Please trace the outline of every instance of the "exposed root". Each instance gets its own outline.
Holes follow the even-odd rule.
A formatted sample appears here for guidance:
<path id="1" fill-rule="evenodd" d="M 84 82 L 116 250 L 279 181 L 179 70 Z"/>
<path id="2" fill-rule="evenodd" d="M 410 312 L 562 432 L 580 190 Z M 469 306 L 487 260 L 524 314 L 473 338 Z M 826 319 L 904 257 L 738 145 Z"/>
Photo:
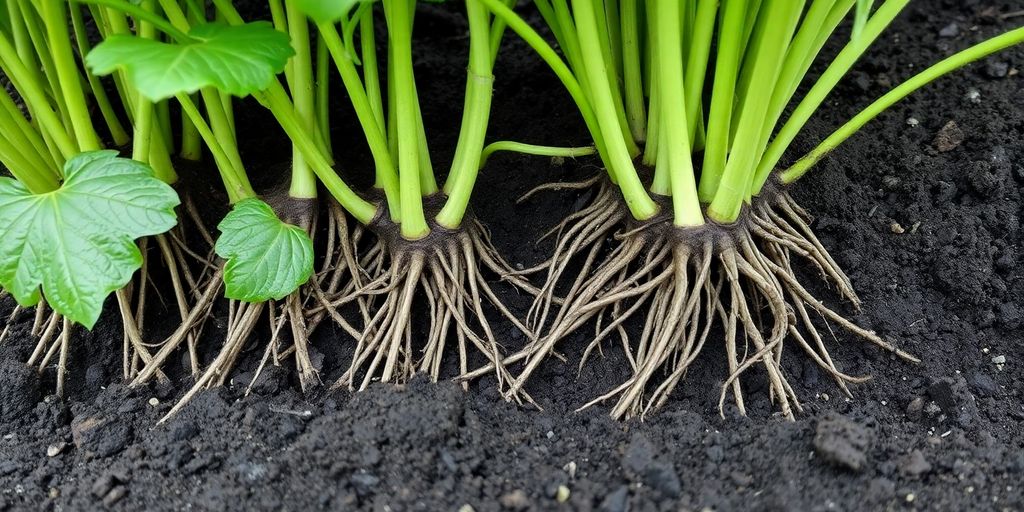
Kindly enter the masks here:
<path id="1" fill-rule="evenodd" d="M 713 326 L 721 327 L 728 370 L 718 407 L 724 416 L 724 401 L 731 395 L 740 414 L 747 414 L 740 377 L 753 366 L 765 369 L 771 397 L 783 416 L 790 419 L 802 408 L 782 365 L 785 342 L 790 339 L 849 395 L 848 383 L 864 382 L 868 377 L 852 376 L 841 371 L 833 361 L 811 312 L 908 361 L 918 361 L 870 331 L 859 327 L 815 298 L 799 281 L 794 268 L 794 256 L 812 265 L 856 307 L 860 305 L 850 281 L 812 233 L 807 216 L 783 191 L 764 195 L 734 226 L 710 225 L 694 229 L 675 228 L 663 219 L 627 227 L 627 232 L 616 235 L 622 242 L 602 257 L 602 238 L 612 229 L 622 228 L 623 217 L 617 196 L 609 197 L 611 186 L 602 185 L 593 203 L 561 234 L 545 286 L 531 310 L 531 327 L 544 327 L 555 288 L 571 258 L 583 257 L 583 273 L 572 281 L 563 306 L 537 342 L 502 362 L 506 364 L 525 359 L 525 367 L 509 387 L 507 398 L 515 398 L 533 373 L 562 339 L 588 322 L 597 319 L 596 336 L 585 352 L 583 362 L 610 336 L 617 335 L 634 373 L 629 379 L 583 407 L 614 398 L 616 402 L 610 413 L 615 418 L 641 416 L 663 405 L 707 343 Z M 632 337 L 622 324 L 642 311 L 643 321 L 638 337 Z"/>
<path id="2" fill-rule="evenodd" d="M 351 366 L 334 385 L 363 390 L 373 381 L 400 383 L 408 381 L 415 373 L 426 373 L 433 382 L 439 379 L 444 358 L 451 350 L 457 352 L 460 373 L 468 372 L 470 351 L 474 350 L 489 361 L 500 387 L 504 388 L 512 377 L 502 363 L 503 351 L 484 312 L 483 301 L 487 301 L 530 339 L 534 338 L 532 332 L 511 313 L 497 296 L 483 275 L 483 267 L 509 277 L 511 272 L 491 245 L 486 232 L 475 220 L 464 230 L 451 231 L 435 225 L 427 239 L 411 242 L 402 240 L 395 225 L 381 223 L 376 231 L 380 234 L 378 261 L 369 268 L 369 285 L 357 293 L 376 308 L 358 337 Z M 424 344 L 415 343 L 413 332 L 419 321 L 425 321 L 427 336 Z M 455 341 L 456 347 L 448 346 L 451 340 Z M 381 263 L 385 255 L 390 262 Z M 419 311 L 427 312 L 421 319 Z"/>

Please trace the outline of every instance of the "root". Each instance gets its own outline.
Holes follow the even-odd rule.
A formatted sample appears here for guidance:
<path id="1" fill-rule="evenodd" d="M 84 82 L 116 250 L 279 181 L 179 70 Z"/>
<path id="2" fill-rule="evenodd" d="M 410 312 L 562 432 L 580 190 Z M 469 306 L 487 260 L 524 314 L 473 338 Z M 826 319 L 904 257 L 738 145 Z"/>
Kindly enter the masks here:
<path id="1" fill-rule="evenodd" d="M 741 377 L 753 368 L 762 368 L 768 383 L 769 398 L 789 420 L 803 409 L 784 368 L 785 343 L 790 340 L 823 371 L 830 375 L 844 393 L 850 394 L 848 384 L 865 382 L 869 377 L 847 375 L 834 363 L 818 325 L 812 319 L 812 313 L 908 361 L 918 360 L 823 304 L 801 285 L 794 268 L 794 256 L 813 267 L 857 308 L 860 304 L 850 281 L 813 234 L 806 214 L 784 192 L 774 192 L 761 200 L 734 226 L 709 225 L 683 231 L 662 220 L 629 226 L 615 237 L 622 242 L 608 252 L 602 243 L 612 229 L 622 229 L 626 217 L 610 185 L 602 184 L 593 203 L 576 216 L 572 225 L 562 224 L 547 278 L 528 316 L 532 328 L 542 331 L 538 341 L 500 362 L 505 365 L 524 360 L 524 367 L 506 391 L 507 399 L 516 399 L 531 376 L 562 339 L 591 320 L 597 320 L 596 335 L 585 351 L 581 365 L 610 337 L 617 333 L 633 376 L 581 408 L 609 400 L 616 402 L 609 413 L 616 418 L 641 417 L 663 405 L 707 344 L 713 327 L 720 326 L 728 373 L 721 390 L 719 410 L 724 417 L 725 401 L 731 395 L 740 414 L 747 414 Z M 565 302 L 549 323 L 555 289 L 573 258 L 584 261 L 581 274 L 569 283 Z M 643 311 L 642 330 L 632 339 L 623 323 Z M 476 376 L 493 368 L 486 366 L 466 376 Z"/>
<path id="2" fill-rule="evenodd" d="M 430 240 L 404 243 L 393 239 L 382 242 L 380 254 L 387 254 L 391 263 L 376 265 L 368 280 L 373 284 L 359 294 L 369 303 L 381 301 L 358 337 L 350 367 L 333 386 L 363 391 L 371 382 L 405 383 L 416 373 L 424 373 L 434 382 L 439 380 L 445 356 L 450 353 L 449 340 L 455 340 L 460 374 L 468 371 L 471 349 L 487 359 L 501 388 L 511 381 L 511 375 L 502 363 L 503 351 L 484 312 L 482 304 L 486 300 L 530 339 L 534 339 L 532 332 L 514 316 L 500 300 L 484 277 L 481 266 L 493 270 L 508 269 L 489 242 L 487 234 L 477 222 L 471 222 L 466 230 L 452 231 L 435 228 Z M 427 340 L 421 346 L 414 346 L 414 329 L 420 319 L 426 321 Z M 418 311 L 426 311 L 425 318 L 419 318 Z M 425 307 L 416 305 L 420 299 L 426 302 Z"/>

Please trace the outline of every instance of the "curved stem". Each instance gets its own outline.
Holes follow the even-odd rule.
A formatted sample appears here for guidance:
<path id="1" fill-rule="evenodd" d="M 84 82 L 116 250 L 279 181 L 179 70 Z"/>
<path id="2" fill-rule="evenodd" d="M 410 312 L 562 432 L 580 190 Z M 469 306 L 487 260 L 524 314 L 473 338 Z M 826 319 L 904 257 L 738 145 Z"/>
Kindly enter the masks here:
<path id="1" fill-rule="evenodd" d="M 660 209 L 647 193 L 635 170 L 630 152 L 623 134 L 608 77 L 604 56 L 602 52 L 595 9 L 591 0 L 573 0 L 573 4 L 585 71 L 589 81 L 595 109 L 608 152 L 608 161 L 612 166 L 628 208 L 635 219 L 644 220 L 652 218 Z"/>
<path id="2" fill-rule="evenodd" d="M 489 121 L 493 91 L 494 78 L 492 70 L 489 15 L 483 6 L 475 2 L 467 2 L 466 7 L 470 33 L 470 58 L 463 115 L 457 147 L 445 189 L 449 196 L 436 219 L 440 225 L 453 229 L 460 225 L 466 211 L 479 169 Z"/>
<path id="3" fill-rule="evenodd" d="M 413 69 L 411 32 L 413 19 L 413 5 L 407 0 L 385 0 L 385 6 L 388 28 L 391 38 L 390 43 L 395 92 L 395 102 L 398 144 L 399 187 L 402 213 L 401 234 L 405 239 L 418 239 L 427 235 L 430 230 L 426 222 L 421 198 L 420 153 L 420 143 Z"/>
<path id="4" fill-rule="evenodd" d="M 850 41 L 837 56 L 800 102 L 769 146 L 760 160 L 754 180 L 754 195 L 758 194 L 769 176 L 799 132 L 839 81 L 882 32 L 911 0 L 887 0 L 865 26 L 859 38 Z"/>
<path id="5" fill-rule="evenodd" d="M 500 151 L 505 152 L 512 152 L 536 156 L 572 158 L 594 155 L 598 152 L 594 146 L 576 147 L 560 147 L 536 145 L 512 141 L 498 141 L 487 145 L 482 152 L 480 162 L 480 168 L 483 169 L 491 156 L 495 153 Z"/>
<path id="6" fill-rule="evenodd" d="M 311 135 L 303 130 L 301 121 L 297 117 L 285 91 L 279 81 L 274 80 L 269 88 L 254 95 L 259 101 L 271 111 L 288 136 L 300 149 L 316 175 L 332 195 L 356 220 L 365 225 L 370 223 L 377 214 L 377 207 L 359 196 L 339 177 L 319 148 Z"/>
<path id="7" fill-rule="evenodd" d="M 177 41 L 181 43 L 185 43 L 193 41 L 192 37 L 176 28 L 166 20 L 161 17 L 138 6 L 132 4 L 124 0 L 75 0 L 80 3 L 100 5 L 113 9 L 153 24 L 156 28 L 170 36 Z"/>
<path id="8" fill-rule="evenodd" d="M 930 67 L 906 81 L 870 105 L 828 137 L 814 149 L 788 169 L 781 173 L 781 181 L 786 184 L 793 183 L 805 174 L 816 163 L 829 152 L 855 133 L 868 122 L 897 102 L 938 78 L 970 63 L 1012 46 L 1024 43 L 1024 26 L 990 39 L 955 54 Z"/>

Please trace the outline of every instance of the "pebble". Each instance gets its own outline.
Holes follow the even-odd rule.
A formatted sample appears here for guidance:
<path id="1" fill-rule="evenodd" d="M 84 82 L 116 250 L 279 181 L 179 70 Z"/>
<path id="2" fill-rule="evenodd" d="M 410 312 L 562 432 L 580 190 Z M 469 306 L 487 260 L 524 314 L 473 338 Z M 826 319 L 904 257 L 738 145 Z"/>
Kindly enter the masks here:
<path id="1" fill-rule="evenodd" d="M 974 88 L 970 88 L 965 95 L 965 97 L 970 103 L 977 104 L 981 103 L 981 92 Z"/>
<path id="2" fill-rule="evenodd" d="M 918 477 L 932 470 L 932 465 L 926 460 L 923 454 L 920 450 L 914 450 L 900 462 L 900 471 L 904 474 L 913 477 Z"/>
<path id="3" fill-rule="evenodd" d="M 939 32 L 939 36 L 945 38 L 953 38 L 959 35 L 960 31 L 959 25 L 955 21 L 942 28 Z"/>
<path id="4" fill-rule="evenodd" d="M 47 457 L 53 458 L 60 454 L 66 448 L 67 444 L 66 442 L 59 442 L 51 444 L 47 447 L 46 453 Z"/>
<path id="5" fill-rule="evenodd" d="M 530 500 L 524 491 L 518 489 L 503 495 L 499 498 L 499 502 L 503 508 L 511 510 L 524 510 L 530 507 Z"/>
<path id="6" fill-rule="evenodd" d="M 570 479 L 575 479 L 576 474 L 577 470 L 577 465 L 575 461 L 571 461 L 564 466 L 563 465 L 563 470 L 567 473 Z"/>
<path id="7" fill-rule="evenodd" d="M 999 387 L 993 378 L 985 374 L 980 373 L 976 373 L 970 377 L 969 382 L 978 395 L 985 397 L 994 396 L 999 393 Z"/>
<path id="8" fill-rule="evenodd" d="M 117 503 L 127 495 L 128 491 L 127 487 L 123 486 L 117 486 L 104 496 L 103 501 L 104 506 L 110 507 Z"/>
<path id="9" fill-rule="evenodd" d="M 1009 64 L 1004 61 L 993 61 L 991 60 L 986 62 L 984 73 L 989 78 L 996 79 L 1005 78 L 1009 72 Z"/>
<path id="10" fill-rule="evenodd" d="M 643 435 L 634 435 L 622 459 L 622 467 L 632 476 L 639 479 L 648 486 L 660 492 L 666 497 L 675 498 L 679 496 L 682 490 L 682 486 L 674 466 L 669 462 L 656 460 L 654 454 L 658 452 Z"/>
<path id="11" fill-rule="evenodd" d="M 468 504 L 465 504 L 459 508 L 457 512 L 475 512 L 475 510 L 472 506 Z"/>
<path id="12" fill-rule="evenodd" d="M 349 479 L 357 494 L 364 496 L 370 494 L 375 486 L 379 483 L 380 479 L 371 473 L 365 472 L 357 472 Z"/>
<path id="13" fill-rule="evenodd" d="M 627 486 L 623 485 L 618 488 L 606 496 L 601 503 L 598 510 L 602 512 L 626 512 L 628 508 L 629 490 Z"/>
<path id="14" fill-rule="evenodd" d="M 912 127 L 915 127 L 919 125 L 919 120 L 913 117 L 909 117 L 906 121 L 906 124 Z"/>
<path id="15" fill-rule="evenodd" d="M 867 465 L 867 457 L 866 452 L 870 444 L 870 433 L 868 429 L 842 416 L 830 414 L 818 422 L 816 429 L 816 434 L 813 442 L 816 453 L 828 462 L 836 466 L 856 472 L 861 472 L 865 470 Z"/>
<path id="16" fill-rule="evenodd" d="M 936 135 L 934 142 L 937 150 L 941 153 L 949 152 L 955 149 L 964 142 L 965 136 L 963 132 L 959 127 L 956 122 L 951 120 L 944 125 Z"/>
<path id="17" fill-rule="evenodd" d="M 920 419 L 924 408 L 924 400 L 920 397 L 916 397 L 909 403 L 906 409 L 906 413 L 909 419 L 916 421 Z"/>

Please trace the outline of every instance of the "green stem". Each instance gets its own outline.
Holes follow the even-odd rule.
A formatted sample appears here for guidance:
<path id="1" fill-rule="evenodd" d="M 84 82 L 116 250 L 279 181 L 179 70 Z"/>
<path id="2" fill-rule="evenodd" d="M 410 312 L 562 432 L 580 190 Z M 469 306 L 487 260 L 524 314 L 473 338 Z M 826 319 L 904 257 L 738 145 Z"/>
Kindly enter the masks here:
<path id="1" fill-rule="evenodd" d="M 828 137 L 809 153 L 779 175 L 784 184 L 791 184 L 803 176 L 823 157 L 859 130 L 868 122 L 905 97 L 935 80 L 966 65 L 1007 48 L 1024 42 L 1024 26 L 990 39 L 959 52 L 935 64 L 909 79 L 874 102 Z"/>
<path id="2" fill-rule="evenodd" d="M 331 56 L 322 37 L 317 37 L 317 44 L 316 55 L 317 59 L 316 68 L 316 104 L 318 141 L 324 154 L 333 157 L 333 151 L 330 134 L 330 90 L 331 76 L 330 62 Z"/>
<path id="3" fill-rule="evenodd" d="M 497 141 L 486 145 L 481 154 L 480 164 L 480 168 L 483 169 L 492 155 L 497 152 L 511 152 L 536 156 L 556 157 L 565 158 L 575 158 L 593 155 L 597 153 L 596 147 L 592 146 L 578 147 L 560 147 L 537 145 L 512 141 Z"/>
<path id="4" fill-rule="evenodd" d="M 270 110 L 291 140 L 297 144 L 313 171 L 331 194 L 356 220 L 365 225 L 370 223 L 377 214 L 377 207 L 357 195 L 338 175 L 332 168 L 330 163 L 320 150 L 311 135 L 303 130 L 301 121 L 296 115 L 287 94 L 279 82 L 273 81 L 270 88 L 254 95 L 262 104 Z"/>
<path id="5" fill-rule="evenodd" d="M 664 149 L 664 158 L 659 158 L 658 167 L 667 166 L 672 195 L 674 222 L 676 226 L 698 226 L 704 223 L 702 209 L 697 196 L 696 183 L 690 151 L 685 98 L 676 94 L 666 94 L 661 97 L 661 144 Z M 653 18 L 656 35 L 657 64 L 656 68 L 658 84 L 664 91 L 681 91 L 684 87 L 682 45 L 681 9 L 678 0 L 658 0 Z"/>
<path id="6" fill-rule="evenodd" d="M 465 214 L 480 166 L 481 156 L 485 142 L 492 102 L 494 79 L 491 66 L 490 25 L 489 15 L 482 5 L 472 1 L 466 3 L 467 16 L 469 23 L 470 51 L 464 108 L 459 138 L 445 190 L 449 196 L 436 218 L 439 224 L 450 229 L 458 228 Z"/>
<path id="7" fill-rule="evenodd" d="M 378 126 L 384 131 L 385 123 L 382 94 L 380 84 L 380 77 L 374 28 L 374 10 L 370 8 L 361 12 L 360 27 L 361 60 L 363 71 L 363 81 L 365 85 L 365 92 L 370 106 Z"/>
<path id="8" fill-rule="evenodd" d="M 80 77 L 67 33 L 68 22 L 65 10 L 65 3 L 61 0 L 42 0 L 41 7 L 51 53 L 61 85 L 60 91 L 66 103 L 79 150 L 84 151 L 100 150 L 102 146 L 94 128 L 81 85 Z"/>
<path id="9" fill-rule="evenodd" d="M 687 127 L 690 145 L 693 145 L 700 127 L 698 121 L 700 116 L 703 91 L 714 31 L 718 0 L 697 0 L 694 28 L 687 55 L 684 96 L 686 103 Z"/>
<path id="10" fill-rule="evenodd" d="M 420 167 L 421 163 L 415 87 L 414 83 L 411 34 L 413 11 L 412 6 L 408 0 L 385 0 L 386 19 L 391 40 L 391 57 L 393 61 L 395 103 L 398 145 L 398 158 L 401 217 L 401 235 L 407 239 L 419 239 L 425 237 L 430 230 L 425 217 L 421 200 Z"/>
<path id="11" fill-rule="evenodd" d="M 710 202 L 716 193 L 724 171 L 730 147 L 730 136 L 734 106 L 736 82 L 743 50 L 742 41 L 746 14 L 747 0 L 728 0 L 725 4 L 725 9 L 720 28 L 710 109 L 708 118 L 704 157 L 698 191 L 701 201 L 705 203 Z"/>
<path id="12" fill-rule="evenodd" d="M 209 125 L 219 144 L 223 149 L 228 163 L 237 174 L 246 175 L 245 168 L 240 156 L 237 141 L 229 114 L 224 109 L 224 105 L 220 92 L 212 87 L 201 88 L 200 94 L 203 99 L 209 121 Z"/>
<path id="13" fill-rule="evenodd" d="M 27 120 L 8 92 L 4 91 L 0 96 L 0 133 L 7 138 L 31 160 L 37 163 L 55 179 L 60 179 L 60 170 L 64 163 L 63 158 L 57 158 L 47 150 L 46 142 L 35 126 Z"/>
<path id="14" fill-rule="evenodd" d="M 0 136 L 0 158 L 7 169 L 17 180 L 23 184 L 34 194 L 43 194 L 56 190 L 60 186 L 58 180 L 49 172 L 38 166 L 38 162 L 24 155 L 6 138 Z"/>
<path id="15" fill-rule="evenodd" d="M 638 220 L 646 220 L 657 214 L 659 208 L 647 193 L 634 168 L 631 155 L 619 121 L 602 51 L 601 52 L 600 34 L 592 0 L 573 0 L 573 4 L 585 71 L 590 83 L 594 107 L 609 154 L 608 159 L 614 168 L 614 175 L 618 180 L 622 194 L 631 213 Z"/>
<path id="16" fill-rule="evenodd" d="M 612 179 L 615 180 L 614 171 L 607 158 L 608 153 L 605 149 L 601 128 L 589 99 L 580 82 L 569 67 L 552 47 L 527 23 L 510 8 L 499 0 L 471 0 L 482 2 L 497 17 L 504 20 L 512 30 L 518 34 L 548 65 L 558 78 L 570 95 L 578 108 Z"/>
<path id="17" fill-rule="evenodd" d="M 46 89 L 38 83 L 33 75 L 21 62 L 16 51 L 11 45 L 5 34 L 0 31 L 0 63 L 10 78 L 18 87 L 18 91 L 34 116 L 34 120 L 38 121 L 44 132 L 52 139 L 65 160 L 70 158 L 79 152 L 75 142 L 64 128 L 62 123 L 46 98 L 44 93 Z"/>
<path id="18" fill-rule="evenodd" d="M 752 193 L 756 196 L 792 142 L 843 76 L 848 72 L 855 63 L 911 0 L 887 0 L 864 27 L 860 38 L 850 41 L 837 56 L 800 102 L 761 157 L 754 179 Z"/>
<path id="19" fill-rule="evenodd" d="M 708 209 L 708 217 L 720 223 L 732 223 L 737 219 L 743 203 L 748 197 L 752 173 L 755 169 L 756 148 L 754 142 L 760 137 L 764 119 L 775 83 L 781 68 L 785 48 L 790 42 L 796 24 L 790 21 L 799 16 L 800 2 L 769 2 L 763 20 L 764 25 L 753 50 L 751 75 L 758 79 L 751 82 L 741 106 L 735 140 L 741 142 L 733 145 L 721 181 Z"/>
<path id="20" fill-rule="evenodd" d="M 398 173 L 388 145 L 385 128 L 378 118 L 371 101 L 361 83 L 358 72 L 338 33 L 335 25 L 331 23 L 318 24 L 319 33 L 333 59 L 361 127 L 374 160 L 377 179 L 385 194 L 392 220 L 398 223 L 401 219 L 400 206 L 401 201 L 398 180 Z"/>
<path id="21" fill-rule="evenodd" d="M 620 12 L 624 89 L 626 113 L 633 138 L 638 142 L 644 142 L 647 138 L 647 108 L 643 90 L 642 55 L 642 49 L 638 11 L 638 3 L 642 0 L 621 0 L 620 5 Z"/>
<path id="22" fill-rule="evenodd" d="M 183 110 L 192 122 L 210 150 L 225 187 L 229 200 L 233 204 L 243 199 L 255 197 L 255 194 L 244 171 L 238 169 L 234 166 L 214 132 L 203 117 L 199 110 L 187 94 L 178 94 L 176 97 Z"/>
<path id="23" fill-rule="evenodd" d="M 286 0 L 285 5 L 287 16 L 288 32 L 291 38 L 295 56 L 291 59 L 293 78 L 290 91 L 296 114 L 303 123 L 305 129 L 310 133 L 315 133 L 317 124 L 316 102 L 314 89 L 312 56 L 309 40 L 308 22 L 293 0 Z M 293 142 L 293 156 L 289 196 L 297 198 L 315 198 L 317 194 L 317 180 L 301 152 Z"/>
<path id="24" fill-rule="evenodd" d="M 193 42 L 193 39 L 189 35 L 176 28 L 170 23 L 155 13 L 149 12 L 138 6 L 132 4 L 124 0 L 75 0 L 81 3 L 89 4 L 93 4 L 106 7 L 116 10 L 141 20 L 151 23 L 159 30 L 170 36 L 178 42 L 183 43 Z"/>
<path id="25" fill-rule="evenodd" d="M 86 73 L 86 78 L 89 84 L 92 95 L 99 109 L 113 141 L 116 146 L 125 146 L 131 138 L 118 118 L 111 104 L 108 96 L 99 78 L 91 73 Z M 77 3 L 70 3 L 72 24 L 77 48 L 80 55 L 87 55 L 91 49 L 80 7 Z"/>

